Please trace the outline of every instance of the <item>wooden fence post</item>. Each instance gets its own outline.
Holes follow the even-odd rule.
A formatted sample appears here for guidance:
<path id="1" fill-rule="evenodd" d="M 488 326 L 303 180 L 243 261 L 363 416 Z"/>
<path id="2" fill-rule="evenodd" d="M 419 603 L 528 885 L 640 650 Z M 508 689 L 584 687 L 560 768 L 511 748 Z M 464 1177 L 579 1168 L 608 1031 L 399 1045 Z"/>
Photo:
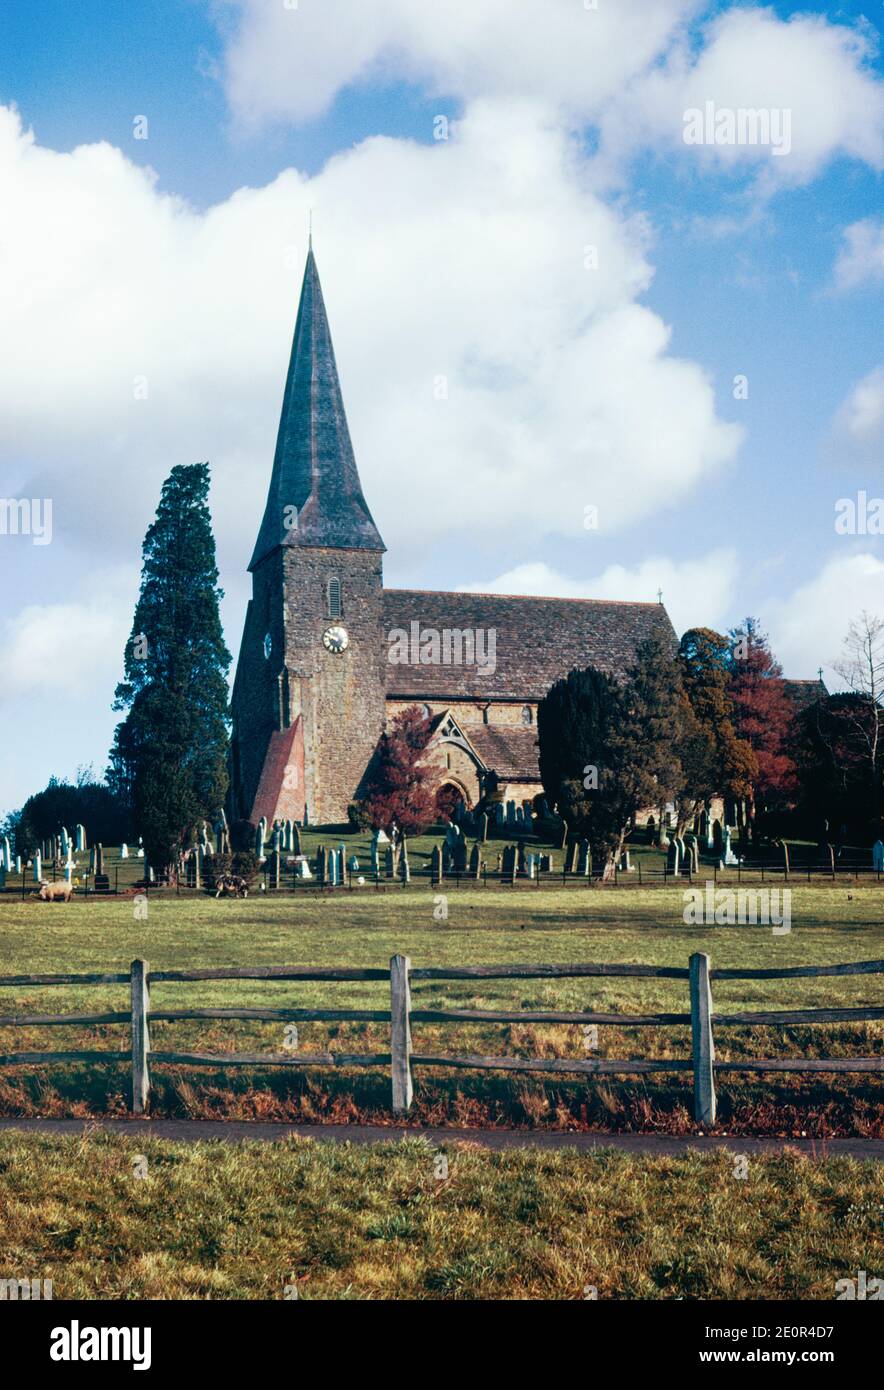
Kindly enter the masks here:
<path id="1" fill-rule="evenodd" d="M 148 962 L 142 959 L 135 959 L 131 965 L 131 1012 L 133 1113 L 144 1114 L 148 1104 L 150 1085 L 148 1059 L 150 1048 L 148 1020 L 150 1005 L 148 978 Z"/>
<path id="2" fill-rule="evenodd" d="M 690 956 L 690 993 L 695 1115 L 696 1122 L 711 1126 L 716 1121 L 716 1101 L 713 1066 L 714 1056 L 714 1045 L 712 1029 L 712 1001 L 709 970 L 709 955 L 702 953 L 695 953 Z"/>
<path id="3" fill-rule="evenodd" d="M 410 985 L 409 981 L 410 961 L 408 956 L 398 954 L 391 957 L 390 968 L 391 1015 L 391 1054 L 392 1108 L 395 1113 L 403 1113 L 410 1108 L 413 1097 L 413 1081 L 411 1061 L 412 1045 L 410 1022 Z"/>

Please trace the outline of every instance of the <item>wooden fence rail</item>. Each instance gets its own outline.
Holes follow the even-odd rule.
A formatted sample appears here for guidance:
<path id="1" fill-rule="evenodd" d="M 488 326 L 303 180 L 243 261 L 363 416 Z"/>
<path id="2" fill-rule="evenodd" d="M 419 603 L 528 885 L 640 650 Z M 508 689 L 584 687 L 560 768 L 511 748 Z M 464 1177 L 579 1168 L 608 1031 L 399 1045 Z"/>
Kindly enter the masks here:
<path id="1" fill-rule="evenodd" d="M 145 959 L 133 960 L 129 973 L 0 976 L 0 987 L 130 984 L 130 1011 L 57 1014 L 0 1014 L 0 1027 L 130 1024 L 131 1051 L 23 1052 L 0 1054 L 0 1066 L 40 1065 L 53 1062 L 132 1063 L 132 1112 L 142 1114 L 149 1106 L 151 1064 L 239 1067 L 390 1067 L 393 1112 L 406 1113 L 413 1103 L 415 1066 L 555 1074 L 602 1075 L 692 1071 L 695 1120 L 708 1126 L 716 1119 L 715 1072 L 884 1073 L 884 1055 L 841 1058 L 771 1058 L 721 1062 L 715 1057 L 714 1030 L 719 1027 L 854 1022 L 884 1019 L 884 1007 L 754 1010 L 717 1014 L 713 1008 L 712 983 L 717 980 L 779 979 L 884 974 L 884 959 L 831 965 L 712 971 L 708 954 L 693 953 L 686 968 L 625 964 L 506 965 L 413 968 L 407 955 L 393 955 L 389 968 L 245 967 L 150 971 Z M 477 1022 L 636 1026 L 691 1025 L 691 1057 L 659 1060 L 588 1058 L 549 1058 L 422 1053 L 413 1051 L 412 1023 Z M 413 1008 L 410 986 L 422 981 L 593 977 L 683 979 L 689 986 L 690 1012 L 645 1014 L 518 1009 Z M 390 1023 L 389 1053 L 200 1053 L 153 1050 L 150 1035 L 150 1022 L 196 1020 L 345 1021 Z M 186 1010 L 151 1007 L 151 988 L 158 982 L 253 980 L 341 983 L 387 981 L 390 989 L 389 1009 L 212 1007 Z"/>

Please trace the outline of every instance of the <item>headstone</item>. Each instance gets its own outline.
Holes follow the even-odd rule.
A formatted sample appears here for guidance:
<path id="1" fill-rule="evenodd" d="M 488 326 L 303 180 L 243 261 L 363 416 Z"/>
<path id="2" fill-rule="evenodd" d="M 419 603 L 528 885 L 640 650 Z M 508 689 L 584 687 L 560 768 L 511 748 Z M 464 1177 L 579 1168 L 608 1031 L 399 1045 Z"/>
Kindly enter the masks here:
<path id="1" fill-rule="evenodd" d="M 17 875 L 21 875 L 22 871 L 22 863 L 21 856 L 16 855 L 15 860 L 15 871 Z"/>
<path id="2" fill-rule="evenodd" d="M 455 872 L 459 874 L 466 872 L 467 864 L 467 846 L 463 835 L 460 835 L 455 844 L 452 851 L 452 865 Z"/>
<path id="3" fill-rule="evenodd" d="M 329 882 L 332 887 L 337 886 L 339 882 L 339 867 L 338 854 L 333 848 L 328 854 L 328 876 Z"/>
<path id="4" fill-rule="evenodd" d="M 722 862 L 725 867 L 732 867 L 738 865 L 738 860 L 731 847 L 731 832 L 730 827 L 725 826 L 723 832 L 723 849 Z"/>
<path id="5" fill-rule="evenodd" d="M 577 875 L 583 877 L 591 877 L 592 867 L 591 851 L 589 841 L 584 838 L 580 841 L 577 868 Z"/>
<path id="6" fill-rule="evenodd" d="M 542 854 L 540 857 L 540 868 L 542 872 L 554 872 L 554 861 L 552 855 L 548 854 Z"/>
<path id="7" fill-rule="evenodd" d="M 75 847 L 78 852 L 84 852 L 86 848 L 86 834 L 85 829 L 82 824 L 77 824 L 75 833 L 76 839 Z"/>
<path id="8" fill-rule="evenodd" d="M 517 859 L 517 873 L 524 874 L 526 870 L 526 858 L 524 842 L 519 840 L 516 851 Z"/>
<path id="9" fill-rule="evenodd" d="M 258 859 L 263 861 L 263 835 L 261 825 L 259 824 L 255 832 L 255 853 Z"/>
<path id="10" fill-rule="evenodd" d="M 372 838 L 370 848 L 371 871 L 373 875 L 379 874 L 379 862 L 378 839 L 376 833 Z"/>
<path id="11" fill-rule="evenodd" d="M 129 856 L 128 844 L 124 843 L 120 847 L 120 855 L 121 859 L 127 859 Z"/>
<path id="12" fill-rule="evenodd" d="M 388 843 L 385 853 L 385 874 L 387 878 L 393 878 L 395 871 L 395 851 L 393 845 Z"/>
<path id="13" fill-rule="evenodd" d="M 449 849 L 453 849 L 454 847 L 462 837 L 461 833 L 457 825 L 453 823 L 449 823 L 446 831 L 445 842 Z"/>
<path id="14" fill-rule="evenodd" d="M 536 876 L 536 857 L 534 853 L 530 853 L 526 856 L 525 865 L 525 870 L 529 880 L 534 880 Z"/>
<path id="15" fill-rule="evenodd" d="M 514 800 L 508 800 L 506 803 L 506 820 L 508 826 L 514 826 L 516 821 L 516 808 Z"/>
<path id="16" fill-rule="evenodd" d="M 475 879 L 479 879 L 481 875 L 481 858 L 478 841 L 473 846 L 470 854 L 469 865 L 469 872 L 471 877 Z"/>
<path id="17" fill-rule="evenodd" d="M 404 884 L 410 883 L 410 870 L 407 847 L 407 839 L 403 834 L 399 849 L 399 877 Z"/>
<path id="18" fill-rule="evenodd" d="M 357 872 L 359 869 L 359 861 L 356 855 L 351 855 L 348 861 L 348 870 L 351 872 Z"/>
<path id="19" fill-rule="evenodd" d="M 290 818 L 287 818 L 284 827 L 284 848 L 286 853 L 291 853 L 292 849 L 292 822 Z"/>
<path id="20" fill-rule="evenodd" d="M 9 871 L 11 867 L 11 848 L 8 836 L 4 836 L 2 843 L 2 849 L 0 849 L 0 861 L 5 872 Z"/>
<path id="21" fill-rule="evenodd" d="M 680 850 L 677 839 L 673 838 L 668 842 L 667 861 L 667 871 L 673 875 L 677 875 L 681 873 Z"/>
<path id="22" fill-rule="evenodd" d="M 319 845 L 317 852 L 316 874 L 321 887 L 326 883 L 327 872 L 326 851 L 323 845 Z"/>
<path id="23" fill-rule="evenodd" d="M 579 846 L 576 841 L 572 843 L 568 852 L 567 865 L 567 872 L 572 874 L 576 873 L 578 869 L 579 851 Z"/>
<path id="24" fill-rule="evenodd" d="M 297 823 L 294 822 L 292 832 L 292 851 L 297 855 L 302 854 L 302 847 L 300 829 Z"/>
<path id="25" fill-rule="evenodd" d="M 630 854 L 629 850 L 624 850 L 621 856 L 619 868 L 621 872 L 630 872 L 634 871 L 633 867 L 630 862 Z"/>
<path id="26" fill-rule="evenodd" d="M 874 870 L 879 871 L 884 871 L 884 843 L 878 838 L 872 848 L 872 865 Z"/>
<path id="27" fill-rule="evenodd" d="M 504 824 L 505 818 L 505 809 L 502 802 L 498 802 L 494 804 L 493 813 L 496 826 L 500 827 Z"/>
<path id="28" fill-rule="evenodd" d="M 479 822 L 479 838 L 483 844 L 487 842 L 489 825 L 489 819 L 487 813 L 483 813 Z"/>
<path id="29" fill-rule="evenodd" d="M 306 856 L 299 856 L 296 861 L 295 868 L 295 877 L 304 880 L 312 879 L 312 875 L 310 870 L 309 863 Z"/>
<path id="30" fill-rule="evenodd" d="M 441 881 L 443 877 L 443 869 L 442 852 L 441 848 L 438 844 L 433 847 L 431 862 L 431 867 L 432 877 L 435 882 Z"/>
<path id="31" fill-rule="evenodd" d="M 42 857 L 40 851 L 36 850 L 33 857 L 33 878 L 35 883 L 39 883 L 42 878 Z"/>
<path id="32" fill-rule="evenodd" d="M 71 841 L 66 828 L 62 827 L 60 835 L 60 843 L 61 857 L 65 859 L 69 859 Z"/>

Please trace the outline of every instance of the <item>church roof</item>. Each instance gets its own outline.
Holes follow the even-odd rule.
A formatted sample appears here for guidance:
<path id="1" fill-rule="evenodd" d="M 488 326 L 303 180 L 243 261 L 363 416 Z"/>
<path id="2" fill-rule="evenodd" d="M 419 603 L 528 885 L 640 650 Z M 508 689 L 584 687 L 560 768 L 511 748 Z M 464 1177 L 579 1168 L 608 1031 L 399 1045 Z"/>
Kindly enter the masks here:
<path id="1" fill-rule="evenodd" d="M 541 700 L 553 683 L 573 670 L 590 665 L 621 678 L 633 661 L 638 644 L 659 632 L 676 647 L 676 636 L 663 604 L 393 589 L 384 591 L 384 640 L 393 645 L 392 630 L 411 632 L 411 623 L 440 632 L 451 630 L 494 633 L 493 663 L 488 636 L 479 654 L 486 657 L 486 670 L 475 664 L 430 664 L 386 662 L 388 698 Z"/>
<path id="2" fill-rule="evenodd" d="M 250 569 L 279 546 L 324 547 L 383 551 L 384 547 L 362 492 L 346 418 L 331 336 L 312 245 L 307 257 L 267 502 Z"/>
<path id="3" fill-rule="evenodd" d="M 471 725 L 467 726 L 469 739 L 486 767 L 496 772 L 502 780 L 530 780 L 539 778 L 539 758 L 537 742 L 537 731 L 535 726 L 525 727 L 501 725 Z"/>

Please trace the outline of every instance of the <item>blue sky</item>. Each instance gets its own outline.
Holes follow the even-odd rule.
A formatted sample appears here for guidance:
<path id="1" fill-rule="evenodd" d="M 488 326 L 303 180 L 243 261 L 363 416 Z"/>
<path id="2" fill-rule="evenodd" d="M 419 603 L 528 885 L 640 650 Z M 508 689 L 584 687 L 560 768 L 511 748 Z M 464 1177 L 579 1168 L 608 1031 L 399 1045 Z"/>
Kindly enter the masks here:
<path id="1" fill-rule="evenodd" d="M 54 499 L 53 544 L 0 536 L 6 726 L 20 731 L 0 779 L 0 811 L 82 763 L 103 768 L 115 717 L 109 709 L 137 584 L 140 543 L 171 465 L 210 457 L 228 644 L 236 652 L 248 588 L 245 570 L 263 504 L 304 254 L 307 206 L 315 207 L 316 245 L 364 488 L 387 545 L 386 582 L 425 588 L 481 587 L 652 600 L 660 586 L 677 628 L 760 617 L 791 676 L 830 672 L 848 622 L 864 606 L 884 614 L 884 567 L 878 538 L 834 535 L 836 499 L 880 489 L 884 420 L 882 349 L 884 105 L 879 26 L 862 5 L 706 5 L 694 0 L 600 0 L 597 16 L 569 0 L 525 0 L 518 25 L 500 0 L 405 7 L 405 0 L 303 0 L 286 15 L 275 0 L 154 0 L 134 6 L 5 0 L 0 26 L 0 293 L 7 298 L 0 408 L 0 496 Z M 708 98 L 722 105 L 789 107 L 794 150 L 779 160 L 766 151 L 689 151 L 681 139 L 681 111 Z M 600 272 L 577 270 L 585 243 L 599 236 L 605 249 Z M 73 643 L 70 660 L 49 671 L 40 651 L 59 639 Z M 150 401 L 132 405 L 130 383 L 142 370 L 150 380 Z M 435 405 L 428 384 L 440 372 L 451 382 L 448 404 Z M 582 528 L 584 505 L 599 503 L 599 530 Z M 453 123 L 448 142 L 433 140 L 440 113 Z M 734 376 L 748 376 L 749 399 L 734 400 Z M 133 139 L 133 121 L 145 115 L 150 138 Z"/>

